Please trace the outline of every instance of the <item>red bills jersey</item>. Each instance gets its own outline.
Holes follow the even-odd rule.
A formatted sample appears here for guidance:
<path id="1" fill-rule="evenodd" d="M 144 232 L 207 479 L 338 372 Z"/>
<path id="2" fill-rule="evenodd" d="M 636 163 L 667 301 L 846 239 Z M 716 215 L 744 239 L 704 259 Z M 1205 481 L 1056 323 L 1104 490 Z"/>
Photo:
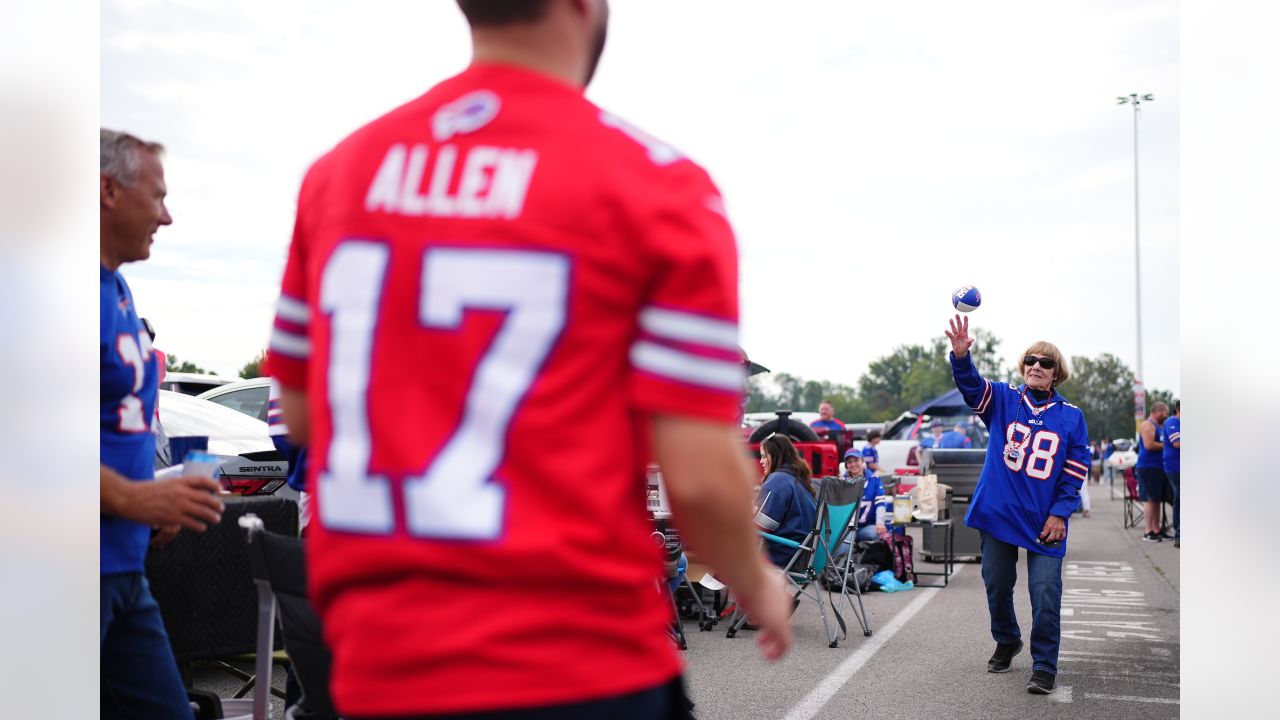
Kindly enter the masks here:
<path id="1" fill-rule="evenodd" d="M 666 682 L 679 672 L 679 660 L 665 631 L 669 611 L 656 585 L 661 563 L 644 507 L 648 416 L 666 414 L 733 422 L 746 378 L 739 356 L 736 249 L 719 194 L 704 171 L 676 151 L 587 102 L 580 90 L 547 76 L 509 66 L 477 65 L 357 131 L 313 165 L 303 183 L 268 359 L 270 373 L 282 384 L 308 393 L 311 434 L 308 486 L 315 494 L 315 516 L 308 552 L 311 592 L 335 658 L 332 691 L 342 713 L 371 715 L 466 711 L 560 704 L 626 693 Z"/>

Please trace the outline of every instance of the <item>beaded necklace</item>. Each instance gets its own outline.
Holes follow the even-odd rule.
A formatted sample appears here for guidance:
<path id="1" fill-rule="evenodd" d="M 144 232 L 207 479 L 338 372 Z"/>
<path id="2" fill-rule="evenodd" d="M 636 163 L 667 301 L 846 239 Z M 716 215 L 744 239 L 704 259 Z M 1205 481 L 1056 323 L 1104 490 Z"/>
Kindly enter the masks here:
<path id="1" fill-rule="evenodd" d="M 1010 440 L 1005 454 L 1011 461 L 1016 462 L 1021 458 L 1025 444 L 1029 441 L 1031 433 L 1027 432 L 1020 442 Z M 1026 402 L 1026 394 L 1029 389 L 1029 385 L 1024 384 L 1024 387 L 1020 394 L 1015 413 L 1015 426 L 1020 424 L 1021 414 L 1022 408 Z M 1038 416 L 1052 405 L 1046 401 L 1046 405 L 1042 408 L 1037 410 L 1033 407 L 1031 411 L 1033 415 Z M 1049 397 L 1052 398 L 1052 387 L 1049 392 Z"/>

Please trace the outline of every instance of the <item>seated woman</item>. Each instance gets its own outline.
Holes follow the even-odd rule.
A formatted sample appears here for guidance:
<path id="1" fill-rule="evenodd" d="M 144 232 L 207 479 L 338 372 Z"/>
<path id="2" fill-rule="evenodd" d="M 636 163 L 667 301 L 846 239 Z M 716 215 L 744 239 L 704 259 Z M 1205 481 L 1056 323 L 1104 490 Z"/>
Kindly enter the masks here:
<path id="1" fill-rule="evenodd" d="M 853 479 L 864 477 L 866 482 L 862 498 L 856 515 L 856 540 L 872 541 L 878 538 L 875 521 L 875 502 L 877 498 L 884 495 L 884 487 L 879 477 L 865 468 L 865 459 L 857 449 L 851 449 L 845 453 L 844 460 L 846 477 Z"/>
<path id="2" fill-rule="evenodd" d="M 809 466 L 799 455 L 793 444 L 786 436 L 774 434 L 762 441 L 760 461 L 766 476 L 757 496 L 756 525 L 768 533 L 799 542 L 813 529 L 816 517 L 816 503 Z M 766 549 L 772 562 L 780 567 L 786 567 L 796 550 L 775 542 L 766 542 Z"/>

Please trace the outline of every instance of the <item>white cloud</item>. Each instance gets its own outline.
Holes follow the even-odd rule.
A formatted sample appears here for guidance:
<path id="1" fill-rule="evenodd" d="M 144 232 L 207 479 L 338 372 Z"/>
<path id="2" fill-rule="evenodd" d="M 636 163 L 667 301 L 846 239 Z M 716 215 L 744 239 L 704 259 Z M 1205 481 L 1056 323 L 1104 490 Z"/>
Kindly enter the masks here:
<path id="1" fill-rule="evenodd" d="M 1170 0 L 1057 6 L 1007 0 L 979 5 L 934 1 L 903 6 L 820 1 L 779 10 L 775 3 L 645 1 L 614 3 L 609 46 L 588 97 L 683 150 L 706 167 L 721 187 L 740 239 L 744 346 L 773 370 L 851 384 L 879 354 L 942 334 L 952 288 L 976 283 L 985 296 L 972 321 L 1002 336 L 1010 358 L 1032 339 L 1052 339 L 1069 354 L 1113 353 L 1134 363 L 1132 114 L 1113 97 L 1135 91 L 1157 94 L 1141 119 L 1144 346 L 1147 384 L 1178 391 L 1178 5 Z M 160 139 L 171 148 L 168 172 L 176 223 L 160 232 L 152 261 L 126 270 L 143 311 L 151 313 L 173 353 L 231 373 L 262 347 L 291 226 L 297 186 L 307 165 L 342 136 L 464 66 L 469 53 L 463 24 L 453 3 L 233 2 L 210 6 L 133 1 L 103 3 L 102 122 Z"/>

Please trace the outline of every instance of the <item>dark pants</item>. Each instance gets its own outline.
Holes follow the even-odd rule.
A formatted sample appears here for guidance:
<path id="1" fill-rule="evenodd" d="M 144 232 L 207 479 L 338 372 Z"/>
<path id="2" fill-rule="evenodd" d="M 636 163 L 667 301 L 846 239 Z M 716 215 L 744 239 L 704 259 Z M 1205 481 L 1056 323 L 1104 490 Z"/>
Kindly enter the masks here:
<path id="1" fill-rule="evenodd" d="M 1062 594 L 1062 558 L 1048 556 L 1026 550 L 1029 591 L 1033 614 L 1031 640 L 1032 668 L 1056 675 L 1060 638 L 1060 613 Z M 992 637 L 997 643 L 1010 644 L 1017 642 L 1021 635 L 1015 612 L 1013 592 L 1017 576 L 1017 563 L 1019 547 L 1001 541 L 984 531 L 981 535 L 981 567 L 987 595 L 990 616 Z"/>
<path id="2" fill-rule="evenodd" d="M 530 709 L 427 716 L 405 716 L 379 719 L 367 718 L 363 720 L 692 720 L 692 703 L 685 694 L 682 677 L 677 677 L 671 681 L 655 687 L 623 695 L 583 702 Z"/>
<path id="3" fill-rule="evenodd" d="M 145 575 L 138 572 L 100 575 L 100 659 L 101 663 L 100 700 L 101 718 L 124 718 L 144 720 L 193 719 L 193 714 L 162 620 L 158 606 L 151 594 Z"/>
<path id="4" fill-rule="evenodd" d="M 1172 494 L 1173 502 L 1173 527 L 1175 539 L 1180 539 L 1180 472 L 1166 472 L 1166 477 Z"/>
<path id="5" fill-rule="evenodd" d="M 1168 480 L 1162 468 L 1149 466 L 1147 467 L 1137 467 L 1136 472 L 1139 483 L 1139 499 L 1145 502 L 1149 501 L 1159 503 L 1171 501 L 1172 496 L 1169 490 Z"/>

